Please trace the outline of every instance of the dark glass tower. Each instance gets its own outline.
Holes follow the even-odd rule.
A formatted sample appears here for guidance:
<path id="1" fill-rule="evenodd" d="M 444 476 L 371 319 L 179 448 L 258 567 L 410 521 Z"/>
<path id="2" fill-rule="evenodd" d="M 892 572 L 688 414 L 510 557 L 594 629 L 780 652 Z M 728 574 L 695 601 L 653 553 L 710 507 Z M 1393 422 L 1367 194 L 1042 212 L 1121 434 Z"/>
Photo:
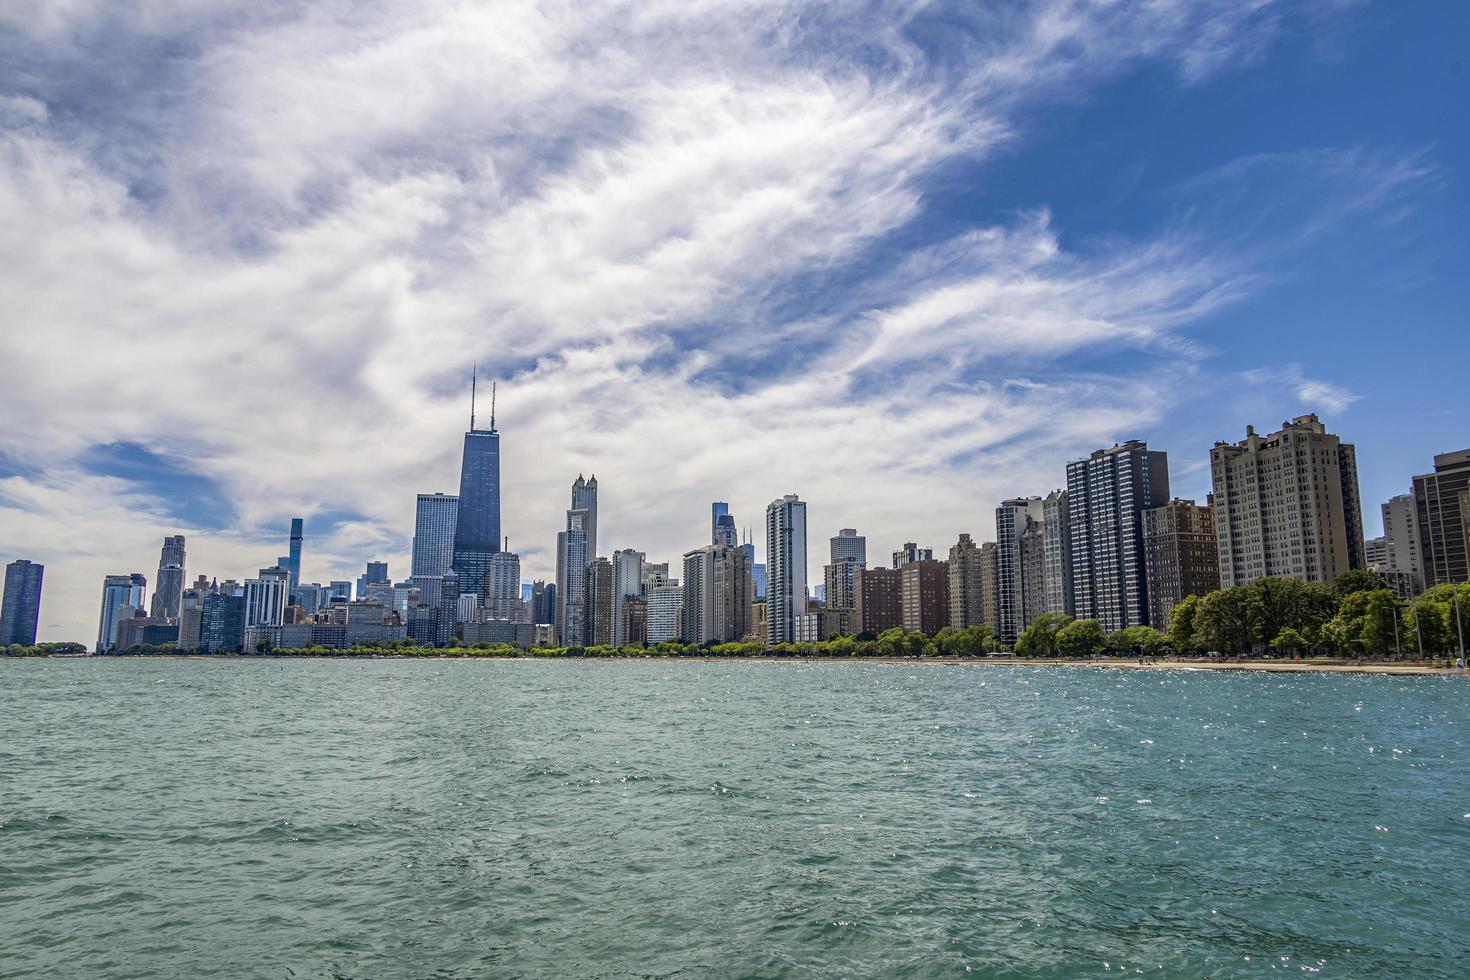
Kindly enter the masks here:
<path id="1" fill-rule="evenodd" d="M 500 551 L 500 473 L 499 434 L 495 427 L 493 401 L 490 428 L 482 431 L 476 427 L 474 409 L 474 382 L 472 378 L 472 405 L 470 430 L 465 433 L 458 507 L 455 526 L 452 568 L 458 576 L 461 594 L 483 595 L 486 569 L 490 555 Z"/>
<path id="2" fill-rule="evenodd" d="M 295 603 L 295 597 L 300 579 L 300 569 L 303 540 L 303 526 L 304 522 L 302 518 L 292 518 L 290 528 L 289 551 L 289 564 L 287 568 L 289 575 L 289 594 L 288 601 Z"/>
<path id="3" fill-rule="evenodd" d="M 23 646 L 35 646 L 44 567 L 23 559 L 10 563 L 5 570 L 3 597 L 0 601 L 0 647 L 16 644 Z"/>

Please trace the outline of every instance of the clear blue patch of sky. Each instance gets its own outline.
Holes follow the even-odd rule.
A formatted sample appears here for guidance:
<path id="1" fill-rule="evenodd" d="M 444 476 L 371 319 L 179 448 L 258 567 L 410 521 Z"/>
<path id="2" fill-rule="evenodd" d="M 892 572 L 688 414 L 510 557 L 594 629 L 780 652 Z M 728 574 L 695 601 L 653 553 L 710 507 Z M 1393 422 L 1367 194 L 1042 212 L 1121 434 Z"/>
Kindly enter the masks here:
<path id="1" fill-rule="evenodd" d="M 139 491 L 155 498 L 165 513 L 188 527 L 206 530 L 226 530 L 234 524 L 236 513 L 222 487 L 211 478 L 189 467 L 186 463 L 155 452 L 138 443 L 121 442 L 94 446 L 81 455 L 80 466 L 88 473 L 127 481 Z"/>

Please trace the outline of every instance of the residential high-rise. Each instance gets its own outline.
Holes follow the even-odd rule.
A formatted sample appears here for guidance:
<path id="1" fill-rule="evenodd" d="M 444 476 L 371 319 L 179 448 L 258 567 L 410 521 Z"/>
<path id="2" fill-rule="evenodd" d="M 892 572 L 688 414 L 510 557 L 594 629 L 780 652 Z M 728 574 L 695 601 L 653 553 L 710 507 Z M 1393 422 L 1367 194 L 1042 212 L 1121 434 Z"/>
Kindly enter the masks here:
<path id="1" fill-rule="evenodd" d="M 1463 583 L 1470 579 L 1470 449 L 1434 456 L 1434 473 L 1418 475 L 1413 478 L 1413 495 L 1423 581 L 1426 587 L 1454 583 Z"/>
<path id="2" fill-rule="evenodd" d="M 151 617 L 158 620 L 177 620 L 180 613 L 180 602 L 185 583 L 185 537 L 181 535 L 165 537 L 161 552 L 154 592 L 150 609 Z"/>
<path id="3" fill-rule="evenodd" d="M 209 653 L 224 653 L 241 652 L 245 627 L 245 596 L 222 591 L 208 593 L 202 600 L 199 648 Z"/>
<path id="4" fill-rule="evenodd" d="M 416 496 L 415 528 L 412 545 L 411 577 L 416 578 L 424 576 L 442 576 L 452 567 L 459 500 L 458 496 L 440 493 L 427 494 L 421 493 Z"/>
<path id="5" fill-rule="evenodd" d="M 491 554 L 501 551 L 500 437 L 495 425 L 493 390 L 490 427 L 484 431 L 477 428 L 474 407 L 474 381 L 472 377 L 472 401 L 469 432 L 465 432 L 451 566 L 458 576 L 461 593 L 482 595 L 485 587 L 485 577 Z"/>
<path id="6" fill-rule="evenodd" d="M 617 609 L 613 629 L 613 645 L 620 647 L 632 642 L 641 642 L 641 637 L 635 641 L 623 631 L 632 621 L 623 613 L 624 599 L 642 596 L 642 574 L 646 556 L 643 552 L 632 549 L 622 549 L 614 552 L 612 559 L 614 603 Z"/>
<path id="7" fill-rule="evenodd" d="M 490 556 L 486 565 L 482 621 L 522 621 L 523 609 L 520 597 L 520 560 L 517 553 L 501 551 Z"/>
<path id="8" fill-rule="evenodd" d="M 807 524 L 806 505 L 795 495 L 787 495 L 767 505 L 767 560 L 769 580 L 767 598 L 767 643 L 771 645 L 795 642 L 796 618 L 807 611 Z"/>
<path id="9" fill-rule="evenodd" d="M 1045 574 L 1044 527 L 1043 522 L 1028 518 L 1020 543 L 1021 573 L 1021 616 L 1018 627 L 1023 630 L 1046 611 Z"/>
<path id="10" fill-rule="evenodd" d="M 752 632 L 751 609 L 753 590 L 748 552 L 738 546 L 712 545 L 685 553 L 683 567 L 683 604 L 681 634 L 688 642 L 703 644 L 740 641 Z"/>
<path id="11" fill-rule="evenodd" d="M 834 556 L 830 564 L 824 566 L 824 599 L 826 607 L 830 609 L 851 609 L 855 607 L 856 573 L 863 568 L 863 562 L 858 557 L 840 557 Z"/>
<path id="12" fill-rule="evenodd" d="M 916 631 L 932 635 L 949 624 L 949 574 L 946 562 L 928 559 L 905 562 L 899 570 L 900 577 L 901 625 L 905 631 Z"/>
<path id="13" fill-rule="evenodd" d="M 1211 505 L 1199 506 L 1192 500 L 1175 499 L 1143 513 L 1143 534 L 1147 587 L 1151 624 L 1162 630 L 1168 626 L 1173 608 L 1189 596 L 1207 594 L 1220 588 L 1218 545 L 1213 511 Z"/>
<path id="14" fill-rule="evenodd" d="M 1217 442 L 1210 452 L 1221 586 L 1228 589 L 1267 576 L 1295 577 L 1306 581 L 1330 583 L 1349 570 L 1364 568 L 1362 524 L 1354 446 L 1327 431 L 1316 415 L 1303 415 L 1283 424 L 1280 431 L 1261 437 L 1250 427 L 1241 443 Z"/>
<path id="15" fill-rule="evenodd" d="M 982 609 L 982 622 L 991 627 L 992 631 L 998 631 L 999 623 L 998 598 L 998 569 L 997 546 L 995 542 L 984 542 L 980 547 L 980 586 Z"/>
<path id="16" fill-rule="evenodd" d="M 257 578 L 246 580 L 244 584 L 245 610 L 245 627 L 270 626 L 279 626 L 283 624 L 289 584 L 289 571 L 279 566 L 259 570 Z"/>
<path id="17" fill-rule="evenodd" d="M 1364 542 L 1364 552 L 1366 567 L 1370 570 L 1381 573 L 1390 570 L 1389 548 L 1386 536 L 1380 536 L 1372 538 L 1366 538 Z"/>
<path id="18" fill-rule="evenodd" d="M 830 538 L 830 558 L 833 563 L 846 559 L 856 560 L 860 566 L 866 567 L 866 536 L 858 535 L 856 529 L 845 528 L 840 530 L 838 535 Z"/>
<path id="19" fill-rule="evenodd" d="M 571 497 L 571 509 L 585 511 L 583 525 L 587 535 L 587 553 L 590 559 L 598 554 L 597 517 L 598 509 L 598 483 L 595 475 L 585 481 L 580 474 L 572 486 Z"/>
<path id="20" fill-rule="evenodd" d="M 97 645 L 97 652 L 104 653 L 116 646 L 118 625 L 123 608 L 143 609 L 147 583 L 147 578 L 138 572 L 127 575 L 106 575 L 104 581 Z"/>
<path id="21" fill-rule="evenodd" d="M 855 580 L 852 626 L 858 634 L 870 634 L 875 636 L 887 630 L 902 626 L 901 575 L 899 569 L 885 568 L 857 569 Z"/>
<path id="22" fill-rule="evenodd" d="M 1402 573 L 1409 577 L 1411 592 L 1423 587 L 1424 575 L 1413 494 L 1396 495 L 1381 507 L 1384 534 L 1386 570 Z"/>
<path id="23" fill-rule="evenodd" d="M 583 641 L 590 646 L 607 646 L 613 644 L 617 613 L 619 606 L 614 596 L 612 563 L 607 559 L 598 557 L 589 561 L 585 569 L 585 596 L 586 618 Z"/>
<path id="24" fill-rule="evenodd" d="M 292 603 L 296 602 L 295 596 L 300 582 L 300 577 L 304 531 L 304 520 L 300 518 L 292 518 L 290 525 L 290 532 L 288 554 L 289 565 L 287 567 L 289 577 L 288 582 L 288 600 Z"/>
<path id="25" fill-rule="evenodd" d="M 11 562 L 6 566 L 3 595 L 0 599 L 0 647 L 16 644 L 28 647 L 36 644 L 44 566 L 22 559 Z"/>
<path id="26" fill-rule="evenodd" d="M 996 629 L 997 636 L 1002 642 L 1013 643 L 1026 626 L 1025 597 L 1028 583 L 1025 579 L 1022 550 L 1022 538 L 1032 524 L 1040 526 L 1044 518 L 1044 500 L 1040 497 L 1006 499 L 996 510 L 997 612 L 999 619 Z M 1042 583 L 1034 582 L 1033 587 L 1038 589 Z"/>
<path id="27" fill-rule="evenodd" d="M 647 642 L 648 630 L 648 603 L 641 595 L 624 596 L 620 599 L 617 614 L 618 620 L 615 628 L 616 634 L 620 639 L 618 646 L 640 646 Z"/>
<path id="28" fill-rule="evenodd" d="M 891 558 L 892 563 L 891 567 L 897 569 L 910 562 L 925 560 L 932 560 L 932 549 L 926 548 L 919 548 L 915 542 L 906 542 L 902 549 L 893 552 Z"/>
<path id="29" fill-rule="evenodd" d="M 984 624 L 983 579 L 981 569 L 982 552 L 968 533 L 961 533 L 956 544 L 949 549 L 948 564 L 950 608 L 949 617 L 950 625 L 957 629 Z"/>
<path id="30" fill-rule="evenodd" d="M 646 598 L 653 589 L 670 582 L 669 563 L 665 562 L 659 563 L 644 561 L 640 575 L 640 591 Z"/>
<path id="31" fill-rule="evenodd" d="M 1108 632 L 1135 625 L 1149 625 L 1142 533 L 1142 513 L 1169 500 L 1169 478 L 1166 452 L 1151 452 L 1143 441 L 1135 440 L 1094 452 L 1086 459 L 1069 462 L 1067 470 L 1073 589 L 1076 617 L 1099 620 Z"/>
<path id="32" fill-rule="evenodd" d="M 583 642 L 586 624 L 585 595 L 585 569 L 591 556 L 587 526 L 591 514 L 582 508 L 567 511 L 567 529 L 558 533 L 557 546 L 556 615 L 555 624 L 559 643 L 570 645 Z"/>
<path id="33" fill-rule="evenodd" d="M 676 583 L 668 583 L 654 587 L 647 595 L 647 621 L 648 643 L 655 644 L 680 639 L 682 622 L 683 592 L 682 586 Z"/>
<path id="34" fill-rule="evenodd" d="M 1056 614 L 1074 615 L 1075 609 L 1072 575 L 1068 496 L 1066 490 L 1052 491 L 1043 501 L 1043 611 Z"/>

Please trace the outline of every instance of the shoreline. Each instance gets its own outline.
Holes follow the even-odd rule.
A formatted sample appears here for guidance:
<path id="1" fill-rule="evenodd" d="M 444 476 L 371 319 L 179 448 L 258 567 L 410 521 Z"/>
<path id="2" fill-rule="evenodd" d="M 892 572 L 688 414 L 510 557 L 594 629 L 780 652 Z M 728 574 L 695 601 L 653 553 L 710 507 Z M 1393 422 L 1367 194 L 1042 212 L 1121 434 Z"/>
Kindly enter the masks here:
<path id="1" fill-rule="evenodd" d="M 639 656 L 635 657 L 441 656 L 403 656 L 386 653 L 382 655 L 320 656 L 285 654 L 154 654 L 102 656 L 92 654 L 5 658 L 17 660 L 104 660 L 108 661 L 153 660 L 235 661 L 240 660 L 338 660 L 343 661 L 388 660 L 434 662 L 446 661 L 547 662 L 607 663 L 618 662 L 820 664 L 883 664 L 887 665 L 1041 667 L 1138 670 L 1195 670 L 1293 673 L 1366 674 L 1393 676 L 1431 676 L 1470 677 L 1470 668 L 1442 667 L 1420 662 L 1373 662 L 1361 664 L 1334 660 L 1302 661 L 1269 660 L 1221 661 L 1177 659 L 1143 661 L 1136 659 L 1080 660 L 1052 658 L 982 657 L 967 658 L 835 657 L 799 657 Z"/>

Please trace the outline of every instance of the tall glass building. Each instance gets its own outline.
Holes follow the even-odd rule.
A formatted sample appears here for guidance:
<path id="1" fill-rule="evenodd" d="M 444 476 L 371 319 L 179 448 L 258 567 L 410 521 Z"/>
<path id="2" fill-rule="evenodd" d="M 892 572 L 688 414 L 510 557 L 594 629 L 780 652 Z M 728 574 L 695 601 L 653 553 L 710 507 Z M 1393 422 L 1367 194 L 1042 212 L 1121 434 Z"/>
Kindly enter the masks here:
<path id="1" fill-rule="evenodd" d="M 34 646 L 36 639 L 44 566 L 21 559 L 6 565 L 3 594 L 0 604 L 0 647 L 16 644 L 23 646 Z"/>
<path id="2" fill-rule="evenodd" d="M 465 434 L 460 485 L 453 542 L 452 567 L 459 577 L 461 594 L 483 595 L 489 557 L 501 550 L 500 529 L 500 472 L 499 435 L 493 424 L 489 430 L 476 430 L 472 413 L 471 430 Z"/>
<path id="3" fill-rule="evenodd" d="M 411 575 L 416 579 L 422 577 L 441 577 L 449 571 L 453 562 L 459 501 L 458 496 L 439 493 L 417 495 L 415 526 L 412 551 Z"/>

